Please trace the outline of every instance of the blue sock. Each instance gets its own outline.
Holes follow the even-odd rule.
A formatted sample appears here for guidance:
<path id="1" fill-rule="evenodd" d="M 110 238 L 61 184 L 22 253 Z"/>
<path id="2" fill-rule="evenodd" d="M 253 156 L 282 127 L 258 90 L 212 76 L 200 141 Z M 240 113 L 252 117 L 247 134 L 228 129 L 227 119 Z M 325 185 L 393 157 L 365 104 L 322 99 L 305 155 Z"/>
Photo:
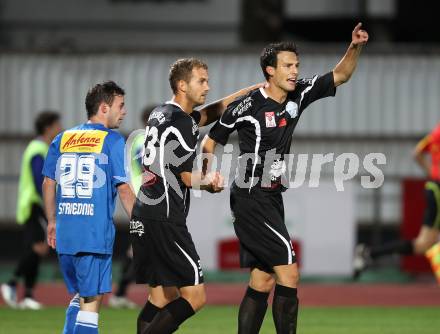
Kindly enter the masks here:
<path id="1" fill-rule="evenodd" d="M 98 334 L 98 313 L 94 312 L 84 311 L 79 311 L 77 316 L 76 323 L 75 325 L 73 334 Z"/>
<path id="2" fill-rule="evenodd" d="M 76 294 L 70 302 L 69 306 L 66 310 L 66 315 L 64 327 L 62 334 L 73 334 L 77 316 L 78 312 L 80 308 L 80 299 L 79 294 Z"/>

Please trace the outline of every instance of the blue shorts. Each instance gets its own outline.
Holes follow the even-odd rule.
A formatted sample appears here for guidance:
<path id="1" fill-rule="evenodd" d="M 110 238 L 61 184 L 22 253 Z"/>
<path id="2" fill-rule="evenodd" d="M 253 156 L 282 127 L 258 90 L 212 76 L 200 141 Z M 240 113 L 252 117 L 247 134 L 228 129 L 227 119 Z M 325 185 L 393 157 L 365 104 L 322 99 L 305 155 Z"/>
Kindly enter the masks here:
<path id="1" fill-rule="evenodd" d="M 78 293 L 82 297 L 91 297 L 110 292 L 112 291 L 112 255 L 104 254 L 84 253 L 80 253 L 76 255 L 58 254 L 61 271 L 68 290 L 70 294 Z"/>

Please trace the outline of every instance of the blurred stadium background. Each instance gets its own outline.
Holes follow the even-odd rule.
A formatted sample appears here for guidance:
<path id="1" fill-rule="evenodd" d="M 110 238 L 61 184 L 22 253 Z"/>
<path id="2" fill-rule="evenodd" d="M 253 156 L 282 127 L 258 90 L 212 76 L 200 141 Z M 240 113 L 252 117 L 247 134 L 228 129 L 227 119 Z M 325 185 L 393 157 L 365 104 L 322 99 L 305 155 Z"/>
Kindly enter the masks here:
<path id="1" fill-rule="evenodd" d="M 332 282 L 335 290 L 343 293 L 344 285 L 350 281 L 354 245 L 359 242 L 375 245 L 399 236 L 415 236 L 422 218 L 423 206 L 423 175 L 411 157 L 412 148 L 440 120 L 440 35 L 435 24 L 439 6 L 433 1 L 371 0 L 78 0 L 0 0 L 0 281 L 6 280 L 21 251 L 21 239 L 15 217 L 18 177 L 23 149 L 32 137 L 34 116 L 44 108 L 61 111 L 63 127 L 68 128 L 86 120 L 84 100 L 88 88 L 102 80 L 114 80 L 126 90 L 128 113 L 121 130 L 125 134 L 142 127 L 139 118 L 143 106 L 168 100 L 171 95 L 167 79 L 169 65 L 178 58 L 189 56 L 199 57 L 208 63 L 211 89 L 208 100 L 212 101 L 243 87 L 263 80 L 259 66 L 259 53 L 267 42 L 292 38 L 299 47 L 302 77 L 330 71 L 347 49 L 354 25 L 360 20 L 370 35 L 370 41 L 363 51 L 358 68 L 350 82 L 338 89 L 337 97 L 316 103 L 303 115 L 293 140 L 293 153 L 326 154 L 357 153 L 362 161 L 366 154 L 376 152 L 386 154 L 386 164 L 380 166 L 386 178 L 383 186 L 377 189 L 362 189 L 360 177 L 368 174 L 362 167 L 354 179 L 347 183 L 344 193 L 337 193 L 333 183 L 333 163 L 324 165 L 320 188 L 310 189 L 306 186 L 288 191 L 285 198 L 287 224 L 299 249 L 304 282 Z M 245 273 L 233 270 L 238 260 L 229 210 L 228 191 L 218 196 L 205 196 L 192 202 L 189 224 L 209 280 L 217 282 L 233 281 L 244 287 Z M 428 264 L 423 258 L 413 259 L 394 257 L 381 262 L 361 277 L 361 283 L 377 283 L 424 284 L 426 305 L 440 305 L 440 297 Z M 118 233 L 115 246 L 115 268 L 128 244 L 128 222 L 119 210 L 116 215 Z M 44 284 L 60 280 L 54 255 L 44 262 L 41 277 Z M 425 330 L 412 333 L 431 333 Z"/>

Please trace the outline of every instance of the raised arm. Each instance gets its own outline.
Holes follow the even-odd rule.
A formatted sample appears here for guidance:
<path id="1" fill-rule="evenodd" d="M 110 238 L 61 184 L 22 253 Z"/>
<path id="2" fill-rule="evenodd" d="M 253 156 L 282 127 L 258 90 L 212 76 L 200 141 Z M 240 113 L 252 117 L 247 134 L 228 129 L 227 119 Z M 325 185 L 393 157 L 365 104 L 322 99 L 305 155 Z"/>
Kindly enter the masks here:
<path id="1" fill-rule="evenodd" d="M 356 67 L 361 50 L 363 45 L 367 43 L 369 37 L 367 32 L 361 29 L 362 23 L 358 23 L 354 29 L 352 33 L 352 40 L 348 49 L 343 57 L 333 70 L 334 82 L 336 87 L 348 81 L 353 73 Z"/>
<path id="2" fill-rule="evenodd" d="M 218 120 L 225 110 L 228 105 L 240 96 L 244 95 L 253 90 L 264 86 L 267 83 L 259 83 L 246 88 L 244 88 L 224 98 L 209 104 L 199 110 L 201 117 L 199 124 L 199 126 L 205 126 L 210 124 Z"/>
<path id="3" fill-rule="evenodd" d="M 56 248 L 56 206 L 55 202 L 56 198 L 56 181 L 51 179 L 52 178 L 45 177 L 43 181 L 42 191 L 43 193 L 43 199 L 46 216 L 48 221 L 47 232 L 47 241 L 49 246 L 54 249 Z"/>

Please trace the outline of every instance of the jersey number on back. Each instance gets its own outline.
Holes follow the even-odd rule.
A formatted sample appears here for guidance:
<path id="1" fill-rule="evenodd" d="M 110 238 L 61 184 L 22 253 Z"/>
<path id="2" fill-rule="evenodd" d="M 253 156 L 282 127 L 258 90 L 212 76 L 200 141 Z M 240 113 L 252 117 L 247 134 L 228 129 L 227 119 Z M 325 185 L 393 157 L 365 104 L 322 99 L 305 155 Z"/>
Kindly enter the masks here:
<path id="1" fill-rule="evenodd" d="M 158 129 L 155 127 L 151 127 L 151 129 L 148 125 L 146 128 L 145 139 L 145 152 L 143 156 L 143 163 L 146 167 L 147 166 L 151 165 L 154 161 L 156 154 L 155 143 L 157 142 L 158 136 Z"/>
<path id="2" fill-rule="evenodd" d="M 61 193 L 63 198 L 91 198 L 93 194 L 93 182 L 95 167 L 95 157 L 92 155 L 83 155 L 79 156 L 75 154 L 65 154 L 61 157 L 60 166 L 61 173 L 60 176 Z"/>

